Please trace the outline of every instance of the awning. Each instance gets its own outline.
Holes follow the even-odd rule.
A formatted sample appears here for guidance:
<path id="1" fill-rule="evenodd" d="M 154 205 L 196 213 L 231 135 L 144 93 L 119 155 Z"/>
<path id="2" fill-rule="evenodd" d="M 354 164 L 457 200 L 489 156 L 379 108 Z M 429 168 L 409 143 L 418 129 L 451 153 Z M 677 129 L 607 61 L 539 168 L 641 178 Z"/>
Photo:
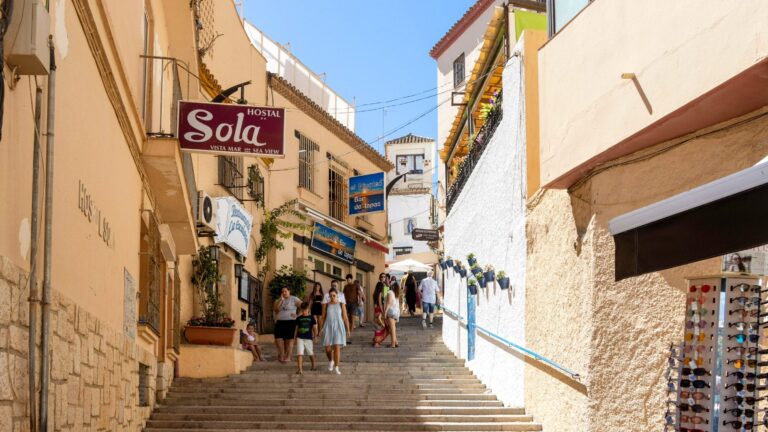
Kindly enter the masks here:
<path id="1" fill-rule="evenodd" d="M 674 267 L 722 255 L 731 252 L 747 249 L 768 243 L 768 161 L 763 160 L 758 165 L 615 218 L 609 222 L 609 228 L 615 240 L 615 277 L 617 281 L 625 278 Z"/>

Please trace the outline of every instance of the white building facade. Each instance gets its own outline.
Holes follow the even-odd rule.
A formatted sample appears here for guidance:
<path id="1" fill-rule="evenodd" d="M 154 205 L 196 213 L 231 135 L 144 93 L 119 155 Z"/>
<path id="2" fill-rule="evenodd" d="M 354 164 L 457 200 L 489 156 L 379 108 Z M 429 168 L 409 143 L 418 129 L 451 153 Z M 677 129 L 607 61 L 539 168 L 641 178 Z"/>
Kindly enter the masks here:
<path id="1" fill-rule="evenodd" d="M 385 145 L 386 158 L 395 165 L 395 169 L 387 173 L 388 183 L 404 173 L 405 177 L 398 179 L 394 184 L 387 198 L 389 233 L 389 254 L 386 260 L 391 262 L 409 258 L 428 264 L 436 262 L 437 258 L 427 241 L 416 241 L 412 239 L 413 228 L 428 229 L 436 229 L 436 206 L 432 179 L 434 174 L 436 145 L 434 139 L 409 134 L 402 137 L 388 141 Z"/>

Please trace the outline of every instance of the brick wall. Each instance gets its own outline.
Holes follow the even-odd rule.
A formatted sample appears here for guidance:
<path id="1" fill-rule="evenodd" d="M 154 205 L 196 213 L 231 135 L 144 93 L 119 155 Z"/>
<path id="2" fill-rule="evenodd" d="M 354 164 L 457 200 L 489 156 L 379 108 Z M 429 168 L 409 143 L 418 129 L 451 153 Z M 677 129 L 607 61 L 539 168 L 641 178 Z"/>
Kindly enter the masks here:
<path id="1" fill-rule="evenodd" d="M 158 364 L 154 355 L 138 347 L 134 340 L 115 330 L 123 323 L 107 326 L 55 291 L 51 305 L 50 338 L 51 378 L 49 388 L 49 428 L 59 431 L 140 431 L 155 404 L 158 381 L 169 382 L 173 371 L 162 365 L 164 379 L 148 379 L 148 406 L 139 406 L 139 363 L 148 365 L 150 377 L 158 377 Z M 28 431 L 28 328 L 29 324 L 27 274 L 5 257 L 0 257 L 0 431 Z"/>

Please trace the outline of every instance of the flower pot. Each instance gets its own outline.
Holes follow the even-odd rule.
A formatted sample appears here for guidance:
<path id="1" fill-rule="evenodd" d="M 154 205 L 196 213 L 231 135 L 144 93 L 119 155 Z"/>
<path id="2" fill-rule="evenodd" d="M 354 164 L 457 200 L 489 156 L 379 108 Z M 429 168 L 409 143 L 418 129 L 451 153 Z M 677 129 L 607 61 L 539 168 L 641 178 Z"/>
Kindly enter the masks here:
<path id="1" fill-rule="evenodd" d="M 446 270 L 448 266 L 447 263 L 444 262 L 440 262 L 440 266 L 442 270 Z"/>
<path id="2" fill-rule="evenodd" d="M 477 293 L 477 286 L 475 285 L 468 285 L 468 289 L 471 295 L 476 295 Z"/>
<path id="3" fill-rule="evenodd" d="M 484 278 L 486 282 L 487 283 L 493 283 L 493 282 L 495 279 L 495 271 L 491 270 L 484 273 Z"/>
<path id="4" fill-rule="evenodd" d="M 474 266 L 477 262 L 476 258 L 468 258 L 468 262 L 470 266 Z"/>
<path id="5" fill-rule="evenodd" d="M 466 278 L 467 276 L 467 270 L 463 268 L 462 267 L 459 271 L 459 273 L 462 278 Z"/>
<path id="6" fill-rule="evenodd" d="M 499 287 L 504 290 L 509 288 L 510 283 L 510 279 L 509 277 L 505 277 L 498 280 Z"/>
<path id="7" fill-rule="evenodd" d="M 487 281 L 486 283 L 485 279 L 482 278 L 478 280 L 478 282 L 481 288 L 486 288 L 487 286 Z"/>
<path id="8" fill-rule="evenodd" d="M 455 263 L 455 266 L 454 264 L 453 268 L 456 273 L 460 273 L 459 272 L 461 269 L 460 265 L 457 263 Z"/>
<path id="9" fill-rule="evenodd" d="M 238 333 L 238 329 L 233 327 L 229 328 L 225 327 L 187 326 L 184 331 L 185 336 L 188 342 L 192 344 L 205 345 L 211 345 L 228 346 L 233 345 L 235 341 L 235 337 Z"/>
<path id="10" fill-rule="evenodd" d="M 472 274 L 477 277 L 478 275 L 482 274 L 482 270 L 480 268 L 476 267 L 475 267 L 471 269 Z"/>
<path id="11" fill-rule="evenodd" d="M 445 262 L 445 264 L 449 267 L 453 267 L 454 265 L 454 263 L 452 259 L 450 259 Z"/>

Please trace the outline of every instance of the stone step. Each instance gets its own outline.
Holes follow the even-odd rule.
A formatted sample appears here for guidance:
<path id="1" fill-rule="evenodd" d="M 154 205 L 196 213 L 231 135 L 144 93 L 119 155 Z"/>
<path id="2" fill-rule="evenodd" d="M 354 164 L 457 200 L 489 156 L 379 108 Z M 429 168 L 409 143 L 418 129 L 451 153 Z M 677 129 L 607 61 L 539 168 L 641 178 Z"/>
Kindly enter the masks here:
<path id="1" fill-rule="evenodd" d="M 385 391 L 400 394 L 412 394 L 417 395 L 428 394 L 432 395 L 437 394 L 481 394 L 487 391 L 485 388 L 464 388 L 446 387 L 426 389 L 400 388 L 388 386 L 350 387 L 346 386 L 336 389 L 328 390 L 323 386 L 318 386 L 310 388 L 287 388 L 277 386 L 269 388 L 253 386 L 249 388 L 217 388 L 213 389 L 199 388 L 172 389 L 166 394 L 171 395 L 214 394 L 229 394 L 240 395 L 244 397 L 251 395 L 268 395 L 272 394 L 289 395 L 303 393 L 317 393 L 321 392 L 336 395 L 354 395 Z"/>
<path id="2" fill-rule="evenodd" d="M 348 430 L 360 430 L 369 431 L 378 430 L 401 431 L 541 431 L 541 425 L 525 422 L 477 422 L 471 423 L 449 422 L 442 422 L 396 423 L 391 421 L 383 422 L 376 422 L 354 423 L 346 422 L 320 423 L 312 421 L 308 422 L 294 422 L 290 421 L 274 422 L 262 422 L 258 423 L 250 422 L 222 421 L 159 421 L 149 420 L 144 432 L 165 432 L 185 430 L 227 431 L 286 430 L 331 430 L 335 431 Z"/>
<path id="3" fill-rule="evenodd" d="M 337 392 L 324 392 L 320 394 L 314 394 L 307 392 L 291 393 L 283 392 L 261 393 L 251 393 L 247 399 L 251 401 L 280 400 L 304 401 L 309 400 L 348 400 L 352 398 L 356 401 L 368 401 L 372 402 L 391 399 L 391 396 L 386 396 L 379 393 L 357 392 L 349 392 L 339 391 Z M 468 394 L 442 393 L 440 394 L 398 394 L 397 399 L 402 402 L 409 401 L 456 400 L 484 401 L 489 400 L 495 401 L 496 397 L 492 394 L 474 393 Z M 202 393 L 168 393 L 165 400 L 202 400 L 211 399 L 222 400 L 243 399 L 243 395 L 239 393 L 215 393 L 206 392 Z"/>
<path id="4" fill-rule="evenodd" d="M 314 421 L 320 423 L 329 422 L 333 423 L 344 422 L 384 423 L 388 422 L 403 423 L 442 422 L 460 423 L 479 422 L 487 423 L 508 422 L 531 422 L 533 417 L 524 415 L 513 415 L 503 414 L 499 415 L 477 414 L 472 415 L 426 414 L 415 415 L 391 414 L 360 414 L 344 413 L 328 414 L 322 413 L 310 414 L 305 409 L 303 413 L 294 413 L 288 417 L 285 413 L 243 414 L 198 413 L 194 414 L 164 413 L 157 413 L 152 416 L 152 420 L 159 423 L 164 421 L 183 422 L 199 421 L 214 422 L 284 422 L 288 420 L 292 422 L 309 422 Z"/>
<path id="5" fill-rule="evenodd" d="M 256 386 L 261 385 L 278 383 L 284 386 L 292 387 L 297 384 L 327 385 L 329 382 L 338 384 L 340 376 L 329 374 L 326 369 L 325 373 L 306 374 L 301 376 L 293 374 L 287 377 L 269 376 L 255 376 L 249 379 L 237 375 L 223 379 L 220 381 L 203 381 L 203 385 L 209 388 L 225 388 L 231 385 L 251 385 Z M 391 385 L 449 385 L 482 384 L 477 378 L 471 375 L 458 377 L 428 378 L 421 377 L 389 379 L 386 384 Z M 372 382 L 364 378 L 355 380 L 353 376 L 344 376 L 343 385 L 366 385 Z M 177 385 L 174 381 L 174 386 Z"/>
<path id="6" fill-rule="evenodd" d="M 224 406 L 252 406 L 258 401 L 258 405 L 279 407 L 286 406 L 292 406 L 296 404 L 296 399 L 262 399 L 255 401 L 238 398 L 229 399 L 225 398 L 187 398 L 183 399 L 167 398 L 162 402 L 166 405 Z M 327 407 L 343 409 L 350 407 L 368 406 L 374 404 L 383 408 L 394 408 L 401 407 L 403 403 L 400 398 L 394 399 L 388 399 L 348 400 L 326 399 L 314 399 L 302 400 L 301 404 L 305 407 Z M 427 406 L 436 407 L 503 407 L 502 403 L 496 400 L 481 400 L 459 399 L 450 400 L 440 399 L 438 400 L 423 400 L 407 401 L 407 405 L 417 407 Z"/>
<path id="7" fill-rule="evenodd" d="M 485 390 L 486 386 L 481 383 L 473 384 L 457 384 L 451 385 L 447 384 L 433 383 L 411 385 L 405 384 L 382 384 L 360 383 L 347 383 L 344 387 L 350 389 L 366 389 L 380 391 L 384 390 L 398 392 L 403 391 L 407 392 L 414 391 L 441 390 Z M 239 383 L 230 383 L 225 386 L 215 386 L 195 384 L 190 384 L 182 386 L 173 386 L 170 391 L 208 391 L 212 392 L 217 391 L 268 391 L 272 390 L 285 389 L 285 384 L 282 382 L 262 382 L 258 383 L 248 382 L 243 382 Z M 297 382 L 289 387 L 298 391 L 325 391 L 327 387 L 326 383 L 312 382 Z"/>
<path id="8" fill-rule="evenodd" d="M 525 415 L 525 410 L 521 408 L 493 407 L 432 407 L 428 406 L 418 407 L 385 407 L 379 406 L 346 407 L 344 412 L 353 415 L 363 415 L 367 414 L 386 415 L 462 415 L 466 416 L 483 415 Z M 170 406 L 162 405 L 157 408 L 156 413 L 191 414 L 218 414 L 225 415 L 232 414 L 236 415 L 247 414 L 278 414 L 274 406 L 264 406 L 256 404 L 243 406 L 225 406 L 221 407 L 201 406 Z M 307 413 L 307 408 L 299 406 L 279 407 L 279 415 L 301 415 Z"/>

